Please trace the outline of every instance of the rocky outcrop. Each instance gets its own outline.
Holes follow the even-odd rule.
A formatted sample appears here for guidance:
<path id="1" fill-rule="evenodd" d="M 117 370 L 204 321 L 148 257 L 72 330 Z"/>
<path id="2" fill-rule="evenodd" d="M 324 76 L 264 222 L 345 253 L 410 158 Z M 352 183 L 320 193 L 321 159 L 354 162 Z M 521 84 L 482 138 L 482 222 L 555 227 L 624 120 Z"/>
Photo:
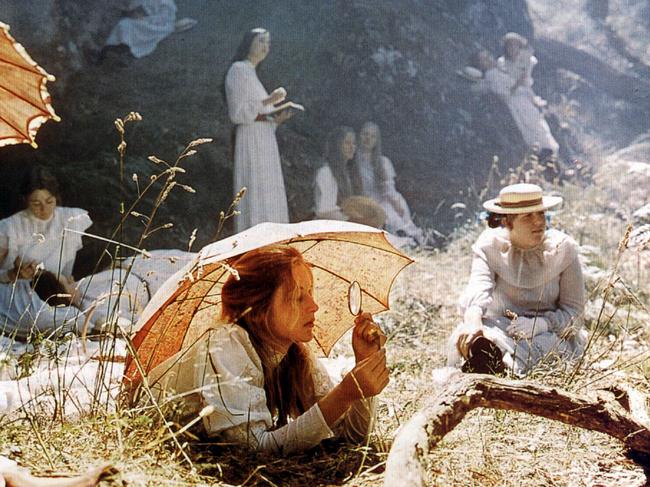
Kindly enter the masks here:
<path id="1" fill-rule="evenodd" d="M 88 208 L 97 223 L 95 231 L 106 234 L 116 223 L 119 202 L 132 196 L 134 185 L 117 181 L 117 138 L 112 121 L 135 109 L 145 118 L 127 133 L 126 175 L 137 173 L 142 181 L 156 169 L 145 158 L 151 153 L 170 159 L 191 139 L 208 136 L 215 139 L 190 161 L 182 181 L 196 188 L 196 194 L 172 195 L 160 213 L 161 222 L 174 221 L 174 229 L 154 235 L 146 245 L 182 247 L 195 227 L 199 246 L 213 236 L 219 210 L 227 208 L 232 194 L 229 151 L 230 127 L 220 90 L 223 76 L 244 30 L 260 24 L 272 31 L 272 52 L 259 71 L 267 89 L 285 85 L 291 98 L 305 105 L 308 110 L 278 130 L 292 217 L 297 220 L 310 216 L 312 176 L 327 132 L 340 123 L 357 127 L 365 120 L 376 120 L 382 128 L 384 149 L 398 170 L 398 185 L 422 223 L 444 230 L 455 226 L 453 203 L 465 200 L 471 217 L 494 155 L 498 155 L 500 174 L 519 163 L 527 150 L 506 108 L 495 98 L 472 94 L 469 82 L 454 74 L 479 47 L 500 52 L 499 38 L 511 29 L 535 40 L 535 31 L 525 0 L 486 2 L 482 0 L 312 0 L 213 2 L 177 1 L 179 15 L 199 19 L 197 27 L 164 40 L 151 56 L 129 62 L 126 68 L 110 62 L 96 64 L 97 53 L 124 5 L 124 1 L 37 0 L 26 3 L 13 2 L 3 14 L 14 34 L 58 81 L 51 86 L 55 108 L 64 121 L 42 127 L 37 153 L 23 148 L 3 148 L 6 174 L 17 176 L 26 162 L 38 161 L 53 166 L 66 182 L 64 194 L 68 203 Z M 638 94 L 643 83 L 635 73 L 603 72 L 578 47 L 563 50 L 551 41 L 533 40 L 542 61 L 536 71 L 536 90 L 549 101 L 548 117 L 566 160 L 582 153 L 585 132 L 598 132 L 595 121 L 605 112 L 629 138 L 643 131 L 642 109 L 626 101 L 623 90 Z M 5 190 L 4 214 L 13 209 Z M 567 108 L 577 104 L 586 108 L 576 114 Z M 583 70 L 572 72 L 572 55 Z M 134 234 L 139 230 L 135 224 L 125 230 Z"/>

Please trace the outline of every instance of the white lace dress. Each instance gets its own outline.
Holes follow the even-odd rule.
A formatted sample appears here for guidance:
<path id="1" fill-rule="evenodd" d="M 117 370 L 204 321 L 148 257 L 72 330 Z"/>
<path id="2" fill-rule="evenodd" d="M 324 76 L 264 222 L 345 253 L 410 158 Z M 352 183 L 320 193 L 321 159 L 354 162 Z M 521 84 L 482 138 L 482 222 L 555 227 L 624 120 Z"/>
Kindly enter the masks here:
<path id="1" fill-rule="evenodd" d="M 377 177 L 370 155 L 359 149 L 355 156 L 355 163 L 361 185 L 362 194 L 373 199 L 378 202 L 386 214 L 386 220 L 385 229 L 394 234 L 403 234 L 420 242 L 424 236 L 423 231 L 413 223 L 410 209 L 402 194 L 397 191 L 395 184 L 396 173 L 391 160 L 383 155 L 379 156 L 379 168 L 381 176 Z"/>
<path id="2" fill-rule="evenodd" d="M 338 186 L 336 180 L 333 175 L 330 166 L 326 164 L 318 169 L 315 176 L 313 188 L 314 190 L 314 214 L 317 219 L 327 219 L 347 221 L 348 217 L 341 210 L 337 203 L 338 197 Z"/>
<path id="3" fill-rule="evenodd" d="M 375 399 L 358 401 L 347 411 L 332 429 L 326 423 L 318 405 L 314 405 L 300 416 L 286 425 L 273 429 L 273 419 L 266 403 L 262 365 L 246 331 L 237 325 L 224 325 L 210 331 L 193 346 L 156 367 L 149 375 L 149 383 L 161 398 L 178 394 L 183 399 L 184 411 L 188 417 L 195 417 L 205 406 L 213 406 L 213 412 L 203 418 L 203 427 L 209 436 L 218 436 L 224 440 L 249 446 L 251 449 L 286 454 L 311 448 L 327 438 L 341 436 L 358 441 L 366 437 L 371 430 L 375 412 Z M 312 355 L 315 387 L 317 398 L 323 397 L 334 385 L 323 365 Z"/>
<path id="4" fill-rule="evenodd" d="M 288 223 L 289 219 L 287 199 L 279 152 L 275 134 L 277 123 L 268 121 L 255 121 L 258 115 L 272 111 L 273 107 L 262 103 L 269 95 L 259 80 L 254 67 L 248 60 L 233 63 L 226 76 L 225 85 L 229 117 L 236 126 L 236 136 L 234 156 L 234 184 L 233 189 L 235 194 L 244 186 L 248 190 L 237 209 L 242 213 L 235 218 L 236 231 L 239 232 L 262 222 Z"/>
<path id="5" fill-rule="evenodd" d="M 520 86 L 511 94 L 511 89 L 516 81 L 508 74 L 497 68 L 493 68 L 486 71 L 483 78 L 475 84 L 475 91 L 491 92 L 499 96 L 507 105 L 516 124 L 527 146 L 532 148 L 536 146 L 542 149 L 549 149 L 556 155 L 560 146 L 553 136 L 543 114 L 533 102 L 531 95 L 530 87 Z"/>

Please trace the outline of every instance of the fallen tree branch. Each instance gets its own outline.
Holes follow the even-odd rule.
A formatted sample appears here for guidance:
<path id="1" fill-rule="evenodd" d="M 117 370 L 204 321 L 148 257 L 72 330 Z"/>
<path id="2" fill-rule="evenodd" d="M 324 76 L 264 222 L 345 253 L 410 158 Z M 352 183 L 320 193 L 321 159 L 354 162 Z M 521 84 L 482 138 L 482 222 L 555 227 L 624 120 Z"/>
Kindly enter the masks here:
<path id="1" fill-rule="evenodd" d="M 526 381 L 502 379 L 490 375 L 458 373 L 450 376 L 445 387 L 426 405 L 417 412 L 398 432 L 388 456 L 384 485 L 388 487 L 397 485 L 412 487 L 424 485 L 421 458 L 439 443 L 443 437 L 457 426 L 469 411 L 481 407 L 522 412 L 555 420 L 574 426 L 607 434 L 620 440 L 630 452 L 650 456 L 650 431 L 646 425 L 647 415 L 644 408 L 638 408 L 639 399 L 635 397 L 631 415 L 615 399 L 607 400 L 602 397 L 595 399 Z M 627 395 L 631 400 L 633 395 L 628 388 Z M 638 411 L 639 419 L 633 416 Z"/>

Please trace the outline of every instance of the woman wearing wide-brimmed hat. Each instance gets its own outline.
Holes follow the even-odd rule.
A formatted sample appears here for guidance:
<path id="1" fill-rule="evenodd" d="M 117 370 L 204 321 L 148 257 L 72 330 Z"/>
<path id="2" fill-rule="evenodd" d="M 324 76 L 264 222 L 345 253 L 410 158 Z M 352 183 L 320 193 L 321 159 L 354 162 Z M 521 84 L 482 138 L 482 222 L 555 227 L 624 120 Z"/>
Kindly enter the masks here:
<path id="1" fill-rule="evenodd" d="M 473 258 L 470 278 L 460 302 L 464 320 L 453 332 L 448 345 L 448 365 L 459 366 L 464 362 L 463 370 L 478 372 L 501 372 L 508 368 L 518 375 L 524 374 L 545 356 L 553 356 L 568 360 L 584 350 L 586 333 L 581 324 L 581 316 L 584 308 L 585 296 L 583 276 L 578 256 L 578 245 L 571 237 L 557 230 L 546 228 L 545 211 L 562 203 L 562 197 L 543 195 L 541 187 L 531 184 L 515 184 L 503 188 L 498 197 L 485 202 L 484 207 L 490 214 L 488 221 L 490 227 L 481 234 L 472 248 Z"/>

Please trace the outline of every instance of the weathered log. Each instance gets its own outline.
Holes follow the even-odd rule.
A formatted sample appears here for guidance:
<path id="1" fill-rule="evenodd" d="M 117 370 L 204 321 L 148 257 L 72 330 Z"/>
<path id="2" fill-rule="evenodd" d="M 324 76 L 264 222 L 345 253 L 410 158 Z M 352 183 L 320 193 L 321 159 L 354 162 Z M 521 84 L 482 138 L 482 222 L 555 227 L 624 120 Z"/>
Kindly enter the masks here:
<path id="1" fill-rule="evenodd" d="M 540 385 L 532 382 L 503 379 L 488 375 L 459 373 L 450 376 L 444 388 L 399 429 L 388 457 L 384 483 L 386 487 L 396 486 L 413 487 L 424 485 L 421 458 L 437 445 L 443 437 L 457 426 L 470 410 L 481 407 L 522 412 L 555 420 L 574 426 L 605 433 L 620 440 L 630 452 L 650 457 L 650 431 L 646 425 L 647 415 L 637 392 L 623 391 L 627 397 L 620 402 L 630 404 L 632 413 L 626 412 L 616 399 L 608 400 L 602 397 L 597 399 L 581 396 L 552 387 Z M 639 411 L 639 418 L 633 417 L 635 409 Z"/>

